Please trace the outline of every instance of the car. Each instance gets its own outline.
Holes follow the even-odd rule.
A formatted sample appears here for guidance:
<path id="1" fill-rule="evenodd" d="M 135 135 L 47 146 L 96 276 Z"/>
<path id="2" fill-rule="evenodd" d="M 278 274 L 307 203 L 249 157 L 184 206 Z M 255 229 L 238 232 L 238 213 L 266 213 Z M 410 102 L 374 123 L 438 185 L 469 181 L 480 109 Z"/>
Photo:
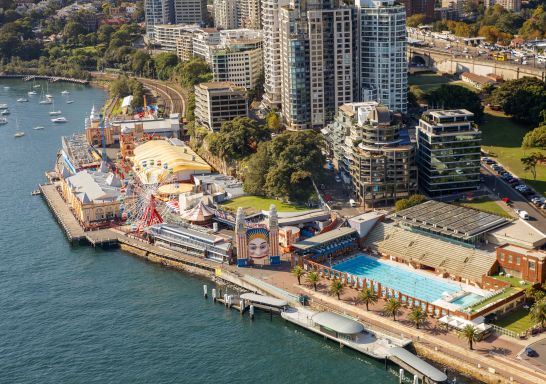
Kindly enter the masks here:
<path id="1" fill-rule="evenodd" d="M 485 159 L 486 164 L 493 165 L 493 164 L 497 164 L 498 163 L 494 160 L 489 158 L 488 157 L 486 161 Z"/>
<path id="2" fill-rule="evenodd" d="M 531 198 L 531 202 L 535 204 L 538 204 L 539 203 L 541 199 L 538 196 L 536 197 Z"/>
<path id="3" fill-rule="evenodd" d="M 489 160 L 489 157 L 482 157 L 481 160 L 483 162 L 485 162 Z"/>
<path id="4" fill-rule="evenodd" d="M 519 179 L 515 178 L 511 178 L 513 179 L 508 180 L 509 183 L 513 185 L 517 185 L 515 184 L 519 183 Z"/>
<path id="5" fill-rule="evenodd" d="M 535 350 L 530 347 L 526 347 L 525 350 L 526 355 L 529 357 L 538 357 L 539 355 Z"/>
<path id="6" fill-rule="evenodd" d="M 522 191 L 520 191 L 523 195 L 528 196 L 533 194 L 534 192 L 530 189 L 528 189 L 530 188 L 526 189 Z"/>

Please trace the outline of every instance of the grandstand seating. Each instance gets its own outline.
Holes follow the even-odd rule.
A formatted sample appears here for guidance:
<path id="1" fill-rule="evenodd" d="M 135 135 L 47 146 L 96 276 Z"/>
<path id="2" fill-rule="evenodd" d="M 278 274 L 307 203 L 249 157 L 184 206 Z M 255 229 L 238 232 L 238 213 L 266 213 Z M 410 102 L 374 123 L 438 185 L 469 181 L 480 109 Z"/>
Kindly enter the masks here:
<path id="1" fill-rule="evenodd" d="M 381 253 L 399 258 L 409 262 L 413 261 L 434 269 L 447 272 L 452 276 L 456 276 L 476 282 L 481 282 L 481 277 L 491 271 L 496 259 L 495 253 L 480 250 L 453 243 L 449 241 L 404 229 L 395 224 L 379 222 L 374 227 L 365 240 L 364 245 Z"/>

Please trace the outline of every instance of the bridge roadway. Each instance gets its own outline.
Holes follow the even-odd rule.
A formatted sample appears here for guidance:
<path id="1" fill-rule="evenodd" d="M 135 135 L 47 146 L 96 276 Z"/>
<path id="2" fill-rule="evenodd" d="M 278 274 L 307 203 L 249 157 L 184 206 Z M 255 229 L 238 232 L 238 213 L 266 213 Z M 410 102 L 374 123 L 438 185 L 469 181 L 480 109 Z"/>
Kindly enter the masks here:
<path id="1" fill-rule="evenodd" d="M 453 74 L 467 71 L 476 73 L 482 75 L 493 73 L 503 77 L 506 80 L 517 79 L 526 76 L 535 77 L 545 81 L 546 77 L 546 69 L 518 64 L 514 62 L 506 61 L 499 61 L 487 59 L 466 54 L 457 55 L 438 48 L 424 48 L 408 46 L 407 50 L 408 56 L 408 61 L 411 62 L 413 58 L 417 56 L 421 58 L 429 69 Z"/>

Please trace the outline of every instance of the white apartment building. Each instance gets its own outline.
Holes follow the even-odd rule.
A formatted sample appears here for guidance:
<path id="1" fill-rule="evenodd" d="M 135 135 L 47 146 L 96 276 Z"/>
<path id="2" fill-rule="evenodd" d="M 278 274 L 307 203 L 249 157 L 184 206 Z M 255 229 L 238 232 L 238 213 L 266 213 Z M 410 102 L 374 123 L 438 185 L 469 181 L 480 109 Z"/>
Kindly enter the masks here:
<path id="1" fill-rule="evenodd" d="M 146 0 L 144 4 L 146 31 L 147 38 L 154 39 L 155 26 L 159 24 L 167 24 L 172 22 L 173 15 L 172 2 L 171 0 Z"/>
<path id="2" fill-rule="evenodd" d="M 397 3 L 393 0 L 356 0 L 356 17 L 357 23 L 356 66 L 357 99 L 362 101 L 375 100 L 385 105 L 392 111 L 405 113 L 407 109 L 407 86 L 406 33 L 406 13 L 404 5 Z"/>
<path id="3" fill-rule="evenodd" d="M 239 23 L 239 27 L 243 28 L 254 29 L 262 29 L 261 16 L 261 0 L 239 0 L 238 3 Z"/>
<path id="4" fill-rule="evenodd" d="M 214 0 L 214 24 L 216 28 L 223 29 L 235 29 L 239 27 L 239 17 L 238 4 L 237 0 Z"/>
<path id="5" fill-rule="evenodd" d="M 204 126 L 213 131 L 219 130 L 223 122 L 232 120 L 237 117 L 248 117 L 248 107 L 246 93 L 245 89 L 228 82 L 207 82 L 198 84 L 195 88 L 195 114 L 196 122 Z"/>
<path id="6" fill-rule="evenodd" d="M 185 34 L 192 33 L 200 28 L 195 24 L 159 24 L 154 26 L 153 31 L 153 35 L 154 37 L 153 42 L 160 47 L 161 50 L 169 51 L 173 51 L 173 52 L 177 50 L 177 39 Z"/>
<path id="7" fill-rule="evenodd" d="M 519 12 L 521 9 L 521 0 L 486 0 L 485 2 L 485 6 L 488 7 L 492 7 L 496 4 L 500 5 L 507 10 L 515 12 Z"/>
<path id="8" fill-rule="evenodd" d="M 271 108 L 279 108 L 281 104 L 281 79 L 282 75 L 281 66 L 281 57 L 279 13 L 280 8 L 289 4 L 289 0 L 264 0 L 261 2 L 262 22 L 262 27 L 264 35 L 264 41 L 263 45 L 264 55 L 264 73 L 265 75 L 264 88 L 265 93 L 264 98 L 264 103 Z"/>

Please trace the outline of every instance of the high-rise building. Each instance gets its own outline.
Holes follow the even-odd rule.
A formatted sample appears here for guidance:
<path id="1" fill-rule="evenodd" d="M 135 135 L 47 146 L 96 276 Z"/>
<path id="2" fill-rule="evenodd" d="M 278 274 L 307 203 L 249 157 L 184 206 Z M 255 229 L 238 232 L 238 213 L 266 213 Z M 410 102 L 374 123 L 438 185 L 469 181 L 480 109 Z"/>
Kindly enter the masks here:
<path id="1" fill-rule="evenodd" d="M 174 10 L 174 23 L 179 24 L 190 24 L 194 23 L 204 25 L 208 19 L 207 2 L 206 0 L 172 0 L 174 4 L 173 8 Z"/>
<path id="2" fill-rule="evenodd" d="M 473 125 L 473 113 L 461 108 L 460 110 L 428 110 L 419 121 L 417 129 L 417 154 L 419 178 L 419 183 L 422 190 L 430 196 L 438 196 L 458 192 L 474 190 L 479 188 L 480 176 L 481 131 Z"/>
<path id="3" fill-rule="evenodd" d="M 376 207 L 381 205 L 390 204 L 400 198 L 406 197 L 416 192 L 417 188 L 417 173 L 415 159 L 415 149 L 403 124 L 399 113 L 393 113 L 385 106 L 373 101 L 347 104 L 342 105 L 333 122 L 324 129 L 323 133 L 330 147 L 334 160 L 334 164 L 337 168 L 344 182 L 352 186 L 355 198 L 363 205 L 367 207 Z"/>
<path id="4" fill-rule="evenodd" d="M 289 0 L 263 0 L 261 3 L 262 26 L 264 35 L 264 42 L 263 46 L 264 54 L 264 102 L 268 107 L 280 109 L 281 103 L 281 57 L 279 11 L 281 7 L 288 5 Z"/>
<path id="5" fill-rule="evenodd" d="M 261 16 L 261 0 L 239 0 L 238 3 L 239 25 L 241 28 L 258 29 L 262 29 Z"/>
<path id="6" fill-rule="evenodd" d="M 407 71 L 406 48 L 406 12 L 404 6 L 392 0 L 356 0 L 356 32 L 355 37 L 356 45 L 356 89 L 357 99 L 362 101 L 375 100 L 385 105 L 392 111 L 405 113 L 407 109 Z"/>
<path id="7" fill-rule="evenodd" d="M 155 35 L 154 36 L 155 30 L 154 29 L 155 25 L 159 25 L 172 23 L 174 17 L 173 0 L 145 0 L 144 7 L 145 13 L 146 33 L 149 39 L 154 39 Z"/>
<path id="8" fill-rule="evenodd" d="M 245 89 L 228 82 L 208 82 L 195 85 L 195 114 L 196 122 L 214 131 L 219 130 L 223 122 L 232 120 L 237 117 L 248 117 L 248 108 L 247 97 Z"/>
<path id="9" fill-rule="evenodd" d="M 238 2 L 235 0 L 214 0 L 214 24 L 216 28 L 223 29 L 235 29 L 239 27 Z"/>
<path id="10" fill-rule="evenodd" d="M 426 21 L 432 21 L 434 18 L 434 10 L 435 0 L 400 0 L 405 5 L 407 17 L 417 14 L 424 14 L 426 18 Z"/>
<path id="11" fill-rule="evenodd" d="M 341 8 L 337 9 L 312 10 L 308 12 L 309 58 L 311 127 L 322 127 L 331 121 L 335 115 L 339 106 L 354 101 L 353 86 L 354 81 L 353 52 L 352 8 Z"/>

